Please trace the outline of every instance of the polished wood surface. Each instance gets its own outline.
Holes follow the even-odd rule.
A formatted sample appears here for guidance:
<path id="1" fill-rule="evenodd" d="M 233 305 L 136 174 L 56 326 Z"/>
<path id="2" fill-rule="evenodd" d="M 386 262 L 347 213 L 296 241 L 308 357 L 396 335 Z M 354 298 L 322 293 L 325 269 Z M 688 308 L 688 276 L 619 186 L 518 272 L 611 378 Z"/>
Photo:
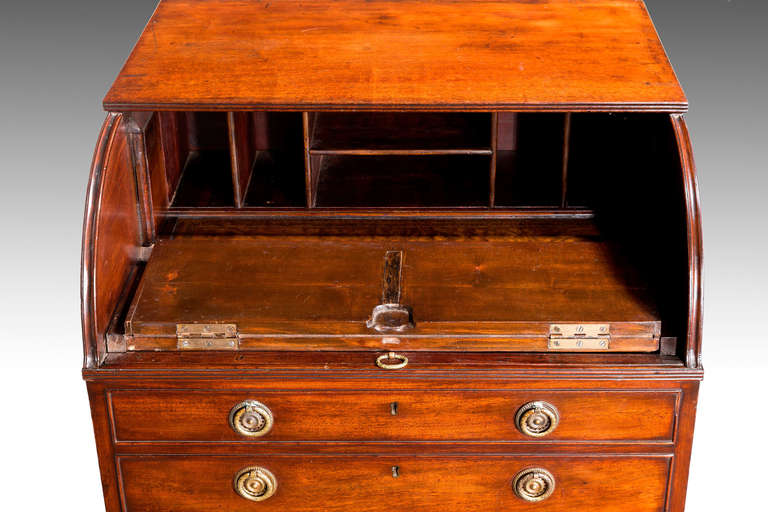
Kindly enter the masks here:
<path id="1" fill-rule="evenodd" d="M 566 510 L 587 510 L 599 512 L 661 512 L 664 508 L 669 458 L 662 456 L 642 456 L 617 457 L 605 456 L 466 456 L 462 457 L 324 456 L 298 456 L 209 457 L 201 456 L 119 456 L 118 461 L 123 483 L 124 498 L 127 510 L 184 511 L 237 511 L 249 508 L 272 511 L 388 511 L 399 508 L 412 511 L 434 512 L 437 503 L 441 510 L 453 512 L 482 511 L 490 512 L 538 510 L 550 512 Z M 279 481 L 276 495 L 257 504 L 250 503 L 233 492 L 232 479 L 239 469 L 253 465 L 267 467 Z M 551 472 L 557 482 L 550 498 L 534 505 L 517 498 L 512 489 L 512 479 L 519 470 L 532 467 L 542 467 Z"/>
<path id="2" fill-rule="evenodd" d="M 618 257 L 605 243 L 566 236 L 561 237 L 436 240 L 432 239 L 319 237 L 178 237 L 157 242 L 126 320 L 128 350 L 176 350 L 176 325 L 180 323 L 237 323 L 242 349 L 308 349 L 373 348 L 420 349 L 460 348 L 466 350 L 546 350 L 551 323 L 610 323 L 610 351 L 656 351 L 660 326 L 647 291 L 640 279 L 615 261 Z M 393 249 L 405 251 L 402 304 L 413 308 L 415 327 L 388 339 L 365 325 L 381 296 L 384 255 Z"/>
<path id="3" fill-rule="evenodd" d="M 285 441 L 324 442 L 381 442 L 385 441 L 422 442 L 528 442 L 532 439 L 519 432 L 514 420 L 516 411 L 528 402 L 545 401 L 553 405 L 561 415 L 558 427 L 540 441 L 586 442 L 590 441 L 635 442 L 673 442 L 679 392 L 605 390 L 575 391 L 553 390 L 485 391 L 416 391 L 402 390 L 277 392 L 269 390 L 221 393 L 202 390 L 160 391 L 114 390 L 109 395 L 116 442 L 157 442 L 161 441 L 208 442 L 242 441 L 260 444 Z M 246 399 L 257 400 L 267 406 L 275 417 L 272 431 L 262 437 L 250 439 L 236 433 L 226 422 L 231 408 Z"/>
<path id="4" fill-rule="evenodd" d="M 543 2 L 497 0 L 465 1 L 320 1 L 307 4 L 296 0 L 230 1 L 163 0 L 159 6 L 104 101 L 106 110 L 330 110 L 334 109 L 517 110 L 629 110 L 684 111 L 688 105 L 642 2 L 635 0 L 554 0 Z"/>
<path id="5" fill-rule="evenodd" d="M 512 511 L 684 512 L 701 368 L 701 223 L 691 142 L 682 114 L 688 105 L 641 0 L 436 0 L 205 1 L 162 0 L 104 102 L 110 112 L 100 134 L 91 170 L 83 234 L 82 297 L 84 365 L 107 512 L 235 510 L 330 511 Z M 547 344 L 552 324 L 609 324 L 611 337 L 609 350 L 562 352 Z M 237 323 L 238 336 L 226 350 L 191 349 L 177 338 L 177 324 Z M 237 472 L 252 465 L 268 469 L 279 483 L 275 495 L 257 504 L 238 495 L 232 482 Z M 554 494 L 537 504 L 525 502 L 514 493 L 515 474 L 538 466 L 555 480 Z M 230 411 L 248 399 L 268 407 L 271 429 L 258 438 L 230 425 Z M 557 427 L 540 438 L 530 435 L 542 418 L 557 419 Z M 535 413 L 525 435 L 518 412 L 531 403 Z M 380 366 L 381 359 L 408 363 L 397 370 Z"/>
<path id="6" fill-rule="evenodd" d="M 105 121 L 97 145 L 93 161 L 84 218 L 81 281 L 81 297 L 85 361 L 87 366 L 94 366 L 107 354 L 104 340 L 113 321 L 113 316 L 126 292 L 124 287 L 135 274 L 139 248 L 143 243 L 140 223 L 137 211 L 137 194 L 126 133 L 123 129 L 122 116 L 110 114 Z"/>
<path id="7" fill-rule="evenodd" d="M 689 366 L 701 367 L 701 350 L 703 319 L 703 284 L 702 279 L 703 249 L 701 215 L 698 185 L 690 138 L 685 120 L 682 116 L 671 116 L 676 141 L 680 149 L 680 159 L 683 172 L 682 177 L 685 201 L 685 210 L 688 260 L 689 264 L 688 279 L 688 318 L 686 344 L 686 358 Z"/>

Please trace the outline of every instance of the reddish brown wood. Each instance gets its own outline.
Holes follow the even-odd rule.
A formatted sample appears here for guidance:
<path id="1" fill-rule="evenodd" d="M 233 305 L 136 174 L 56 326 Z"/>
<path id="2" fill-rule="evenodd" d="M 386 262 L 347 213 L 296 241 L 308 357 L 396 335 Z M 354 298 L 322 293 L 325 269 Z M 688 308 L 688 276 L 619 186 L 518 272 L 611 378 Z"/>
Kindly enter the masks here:
<path id="1" fill-rule="evenodd" d="M 232 164 L 232 177 L 235 207 L 239 209 L 243 206 L 248 185 L 250 179 L 254 156 L 253 131 L 251 117 L 246 113 L 238 113 L 230 112 L 227 116 L 231 160 Z"/>
<path id="2" fill-rule="evenodd" d="M 162 128 L 162 122 L 159 113 L 153 116 L 151 121 L 147 127 L 144 134 L 149 182 L 151 184 L 150 197 L 154 212 L 153 217 L 155 222 L 153 228 L 154 233 L 159 232 L 165 220 L 165 213 L 170 205 L 171 186 L 169 182 L 169 173 L 166 167 L 166 161 L 161 132 Z"/>
<path id="3" fill-rule="evenodd" d="M 690 138 L 682 115 L 688 106 L 641 1 L 500 0 L 253 2 L 163 0 L 104 102 L 110 113 L 100 135 L 91 171 L 83 235 L 82 300 L 84 364 L 106 504 L 108 512 L 223 510 L 565 510 L 683 512 L 701 367 L 701 224 Z M 611 351 L 597 353 L 556 353 L 546 345 L 550 323 L 610 323 Z M 238 323 L 237 351 L 178 350 L 177 323 Z M 263 438 L 244 438 L 228 426 L 229 409 L 244 399 L 260 400 L 274 412 L 274 429 Z M 279 493 L 261 505 L 245 501 L 231 487 L 237 469 L 261 463 L 278 475 Z M 516 499 L 510 486 L 517 470 L 535 465 L 547 468 L 558 481 L 553 497 L 537 505 Z M 519 406 L 538 399 L 557 407 L 561 424 L 545 438 L 526 438 L 513 424 Z M 365 324 L 380 302 L 411 306 L 416 326 L 399 334 L 383 334 Z M 383 255 L 402 252 L 399 293 L 382 293 Z M 375 362 L 392 350 L 409 359 L 403 369 L 383 370 Z"/>
<path id="4" fill-rule="evenodd" d="M 455 2 L 382 1 L 362 2 L 355 0 L 315 3 L 311 9 L 293 0 L 249 2 L 166 0 L 160 4 L 106 98 L 105 109 L 192 110 L 294 110 L 365 109 L 486 110 L 492 105 L 499 110 L 629 110 L 684 111 L 688 105 L 642 2 L 594 0 L 576 3 L 566 0 L 542 2 L 494 0 Z"/>
<path id="5" fill-rule="evenodd" d="M 611 391 L 595 391 L 585 392 L 528 390 L 512 391 L 437 391 L 377 390 L 368 391 L 333 391 L 289 393 L 261 390 L 233 393 L 221 393 L 202 390 L 165 391 L 113 391 L 110 396 L 116 442 L 208 441 L 212 442 L 241 441 L 256 444 L 290 441 L 315 442 L 443 442 L 522 443 L 535 441 L 518 431 L 514 421 L 516 411 L 526 403 L 542 399 L 559 410 L 560 422 L 554 432 L 544 438 L 534 440 L 540 443 L 603 441 L 632 443 L 643 442 L 673 442 L 679 392 Z M 271 432 L 260 438 L 248 438 L 238 434 L 228 425 L 227 419 L 232 407 L 246 399 L 259 400 L 274 413 L 275 423 Z M 396 414 L 392 413 L 392 403 L 397 403 Z"/>
<path id="6" fill-rule="evenodd" d="M 677 440 L 674 463 L 672 467 L 670 487 L 668 496 L 669 510 L 674 511 L 683 511 L 685 507 L 690 463 L 693 440 L 693 436 L 699 388 L 699 381 L 684 383 L 682 387 L 683 394 L 678 415 Z"/>
<path id="7" fill-rule="evenodd" d="M 241 510 L 250 504 L 232 490 L 232 478 L 240 468 L 257 465 L 268 468 L 278 480 L 277 493 L 271 498 L 258 504 L 258 510 L 326 511 L 387 511 L 396 506 L 415 511 L 433 511 L 436 501 L 442 510 L 460 512 L 468 510 L 530 510 L 534 507 L 516 497 L 511 488 L 512 479 L 517 472 L 527 467 L 545 467 L 556 479 L 555 493 L 548 499 L 535 505 L 535 510 L 554 511 L 587 509 L 602 512 L 656 512 L 664 509 L 669 457 L 640 455 L 631 457 L 591 456 L 530 457 L 467 456 L 463 457 L 310 456 L 278 457 L 119 456 L 125 503 L 128 510 L 170 511 L 175 510 L 206 511 L 214 508 L 225 511 Z M 393 466 L 398 467 L 397 478 L 393 477 Z"/>
<path id="8" fill-rule="evenodd" d="M 673 126 L 676 140 L 679 150 L 683 181 L 686 218 L 687 244 L 689 272 L 688 322 L 687 329 L 686 359 L 688 366 L 693 368 L 702 366 L 701 359 L 703 290 L 702 279 L 703 252 L 700 204 L 697 179 L 690 138 L 685 120 L 682 116 L 672 115 L 671 119 Z"/>
<path id="9" fill-rule="evenodd" d="M 114 436 L 110 424 L 107 420 L 110 414 L 105 388 L 101 384 L 90 382 L 87 385 L 95 436 L 98 460 L 101 476 L 101 482 L 106 508 L 109 512 L 123 510 L 121 500 L 120 492 L 117 485 L 118 479 L 115 457 L 115 452 L 112 440 Z"/>
<path id="10" fill-rule="evenodd" d="M 124 116 L 124 128 L 127 133 L 129 151 L 130 151 L 136 190 L 138 197 L 139 214 L 142 231 L 142 245 L 150 245 L 154 243 L 156 235 L 156 228 L 155 209 L 153 205 L 153 189 L 150 179 L 146 132 L 154 114 L 145 112 L 129 113 Z"/>
<path id="11" fill-rule="evenodd" d="M 563 137 L 562 162 L 561 196 L 560 201 L 560 208 L 567 208 L 567 196 L 568 174 L 570 143 L 570 137 L 572 113 L 567 113 L 564 120 Z"/>
<path id="12" fill-rule="evenodd" d="M 176 350 L 176 323 L 235 323 L 238 327 L 241 348 L 263 350 L 301 348 L 310 349 L 376 348 L 431 350 L 450 348 L 466 350 L 546 350 L 550 323 L 610 322 L 612 351 L 652 351 L 658 348 L 659 321 L 642 282 L 631 272 L 615 265 L 608 245 L 565 237 L 554 237 L 448 241 L 394 238 L 371 241 L 352 238 L 242 238 L 217 240 L 194 237 L 178 237 L 157 243 L 126 321 L 127 350 Z M 401 303 L 413 309 L 415 328 L 389 337 L 365 326 L 373 307 L 380 303 L 382 257 L 391 249 L 404 250 L 406 265 Z M 539 265 L 540 272 L 529 271 Z"/>
<path id="13" fill-rule="evenodd" d="M 116 306 L 122 294 L 124 285 L 133 271 L 138 257 L 138 247 L 143 243 L 137 209 L 137 191 L 126 133 L 123 127 L 121 115 L 109 115 L 100 134 L 92 166 L 84 223 L 81 277 L 81 298 L 86 367 L 94 367 L 106 353 L 105 336 Z"/>

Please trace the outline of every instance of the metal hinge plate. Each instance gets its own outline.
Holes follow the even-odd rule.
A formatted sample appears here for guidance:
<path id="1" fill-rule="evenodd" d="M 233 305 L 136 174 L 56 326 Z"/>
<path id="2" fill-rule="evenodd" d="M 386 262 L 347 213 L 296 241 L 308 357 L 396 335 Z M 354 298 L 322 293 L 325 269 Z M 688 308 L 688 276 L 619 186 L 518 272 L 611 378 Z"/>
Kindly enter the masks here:
<path id="1" fill-rule="evenodd" d="M 583 350 L 608 350 L 610 347 L 610 328 L 609 324 L 551 324 L 549 329 L 548 348 L 551 350 L 570 350 L 574 351 Z"/>
<path id="2" fill-rule="evenodd" d="M 239 345 L 237 324 L 177 324 L 177 349 L 182 350 L 239 350 Z"/>

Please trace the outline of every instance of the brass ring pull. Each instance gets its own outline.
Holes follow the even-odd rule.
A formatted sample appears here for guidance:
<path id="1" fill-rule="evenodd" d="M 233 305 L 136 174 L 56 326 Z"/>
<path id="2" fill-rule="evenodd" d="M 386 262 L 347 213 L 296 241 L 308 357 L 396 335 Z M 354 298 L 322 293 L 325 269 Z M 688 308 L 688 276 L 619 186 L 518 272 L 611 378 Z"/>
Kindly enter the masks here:
<path id="1" fill-rule="evenodd" d="M 240 496 L 251 501 L 263 501 L 269 498 L 276 492 L 277 486 L 277 481 L 274 475 L 270 471 L 265 468 L 257 466 L 252 466 L 241 469 L 234 477 L 233 484 L 235 492 Z"/>
<path id="2" fill-rule="evenodd" d="M 394 353 L 395 352 L 391 352 L 379 356 L 376 360 L 376 365 L 383 369 L 390 370 L 394 370 L 403 368 L 407 365 L 409 360 L 406 356 Z M 397 361 L 395 362 L 384 362 L 386 361 Z"/>
<path id="3" fill-rule="evenodd" d="M 254 400 L 246 400 L 234 406 L 230 412 L 229 417 L 229 423 L 232 429 L 239 434 L 251 437 L 259 437 L 268 433 L 272 428 L 274 420 L 272 413 L 266 405 Z"/>
<path id="4" fill-rule="evenodd" d="M 540 401 L 535 401 L 524 404 L 517 412 L 515 418 L 515 423 L 520 432 L 531 437 L 542 437 L 547 435 L 554 431 L 559 422 L 559 415 L 557 409 L 552 405 L 546 402 Z"/>
<path id="5" fill-rule="evenodd" d="M 514 477 L 512 486 L 515 493 L 520 499 L 529 502 L 537 502 L 542 501 L 550 497 L 555 488 L 555 480 L 551 473 L 544 469 L 540 468 L 529 468 L 519 472 Z"/>

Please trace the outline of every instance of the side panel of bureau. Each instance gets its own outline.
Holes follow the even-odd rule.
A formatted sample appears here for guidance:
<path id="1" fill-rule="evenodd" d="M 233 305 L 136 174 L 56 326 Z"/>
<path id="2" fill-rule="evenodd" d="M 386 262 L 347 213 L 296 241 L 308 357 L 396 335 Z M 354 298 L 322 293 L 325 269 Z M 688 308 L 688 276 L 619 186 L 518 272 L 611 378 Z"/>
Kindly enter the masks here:
<path id="1" fill-rule="evenodd" d="M 272 441 L 454 441 L 487 442 L 531 441 L 515 427 L 515 413 L 526 403 L 544 401 L 554 406 L 559 414 L 559 424 L 545 439 L 555 441 L 673 442 L 679 395 L 678 391 L 591 390 L 574 391 L 554 390 L 429 391 L 389 390 L 279 392 L 271 390 L 245 390 L 233 393 L 210 392 L 202 390 L 116 390 L 109 393 L 116 442 L 141 442 L 165 441 L 194 442 L 248 441 L 262 443 Z M 255 439 L 238 435 L 229 425 L 228 418 L 232 407 L 247 399 L 257 400 L 267 406 L 274 416 L 274 425 L 268 434 Z"/>
<path id="2" fill-rule="evenodd" d="M 301 512 L 334 511 L 382 512 L 396 510 L 415 512 L 491 512 L 533 510 L 541 511 L 588 510 L 595 512 L 662 512 L 664 508 L 670 457 L 623 457 L 589 456 L 531 457 L 466 456 L 462 457 L 320 456 L 307 455 L 276 457 L 128 456 L 118 458 L 126 511 L 244 511 L 248 510 Z M 277 490 L 272 497 L 258 503 L 245 500 L 233 491 L 233 478 L 240 469 L 255 465 L 268 469 L 277 480 Z M 549 498 L 538 503 L 528 503 L 515 496 L 512 487 L 513 478 L 519 471 L 533 467 L 545 468 L 555 479 L 554 491 Z"/>

